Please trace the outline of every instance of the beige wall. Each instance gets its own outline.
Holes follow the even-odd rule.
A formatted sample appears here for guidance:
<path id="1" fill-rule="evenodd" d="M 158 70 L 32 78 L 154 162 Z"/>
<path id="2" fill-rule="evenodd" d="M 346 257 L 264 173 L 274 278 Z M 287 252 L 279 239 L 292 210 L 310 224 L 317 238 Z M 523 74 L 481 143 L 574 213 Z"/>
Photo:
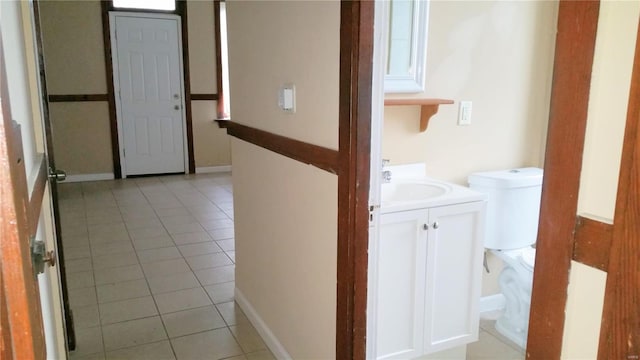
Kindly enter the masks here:
<path id="1" fill-rule="evenodd" d="M 43 36 L 47 76 L 47 86 L 49 94 L 93 94 L 106 93 L 107 89 L 102 28 L 101 6 L 99 1 L 41 1 L 40 6 L 41 12 L 40 16 Z"/>
<path id="2" fill-rule="evenodd" d="M 614 212 L 621 153 L 629 94 L 629 88 L 640 10 L 640 2 L 605 1 L 601 2 L 590 95 L 588 119 L 579 200 L 579 213 L 606 222 L 612 222 Z M 562 359 L 596 359 L 606 279 L 606 273 L 577 263 L 572 262 L 567 304 Z"/>
<path id="3" fill-rule="evenodd" d="M 231 151 L 230 138 L 226 133 L 226 129 L 222 129 L 212 120 L 216 118 L 216 101 L 192 101 L 192 117 L 194 144 L 194 154 L 196 163 L 196 167 L 206 167 L 231 165 Z"/>
<path id="4" fill-rule="evenodd" d="M 112 162 L 109 118 L 107 102 L 73 102 L 69 103 L 51 103 L 49 107 L 52 126 L 53 141 L 55 158 L 57 167 L 64 170 L 69 174 L 100 174 L 113 172 Z"/>
<path id="5" fill-rule="evenodd" d="M 338 149 L 338 121 L 337 110 L 339 102 L 339 4 L 328 5 L 320 1 L 294 2 L 288 1 L 271 3 L 251 2 L 228 3 L 229 48 L 237 53 L 229 55 L 232 116 L 234 121 L 318 145 L 334 149 Z M 286 83 L 294 83 L 296 88 L 296 114 L 286 113 L 279 110 L 277 101 L 279 88 Z M 243 14 L 255 11 L 254 16 L 244 15 L 236 17 L 233 12 Z M 318 85 L 319 79 L 330 88 Z"/>
<path id="6" fill-rule="evenodd" d="M 217 92 L 215 39 L 214 34 L 215 29 L 213 1 L 189 1 L 187 6 L 188 18 L 189 53 L 190 78 L 191 92 L 197 94 Z M 216 111 L 217 101 L 192 101 L 192 118 L 194 142 L 194 152 L 196 167 L 226 166 L 231 164 L 231 148 L 229 136 L 225 135 L 227 130 L 219 128 L 213 120 L 217 117 Z"/>
<path id="7" fill-rule="evenodd" d="M 234 169 L 233 174 L 236 233 L 236 285 L 293 359 L 329 359 L 335 357 L 335 335 L 337 223 L 337 176 L 235 139 L 232 143 Z"/>
<path id="8" fill-rule="evenodd" d="M 232 140 L 236 233 L 236 286 L 293 359 L 318 358 L 326 359 L 335 357 L 337 201 L 337 176 L 237 140 Z M 339 48 L 340 2 L 260 2 L 228 2 L 231 103 L 231 110 L 234 121 L 293 138 L 336 149 L 338 142 Z M 292 114 L 282 112 L 277 108 L 278 90 L 283 83 L 294 83 L 297 91 L 297 112 Z"/>
<path id="9" fill-rule="evenodd" d="M 430 1 L 429 32 L 427 45 L 426 92 L 410 96 L 453 99 L 455 105 L 441 105 L 438 113 L 432 118 L 426 133 L 418 132 L 419 107 L 385 107 L 382 157 L 391 159 L 392 164 L 425 162 L 428 175 L 466 185 L 467 175 L 473 172 L 525 166 L 541 166 L 548 113 L 557 5 L 555 1 Z M 461 100 L 473 101 L 472 122 L 470 126 L 457 126 L 458 104 Z"/>
<path id="10" fill-rule="evenodd" d="M 41 1 L 40 6 L 40 14 L 47 79 L 47 90 L 50 95 L 69 94 L 106 94 L 107 86 L 102 29 L 101 6 L 99 1 Z M 68 175 L 113 173 L 108 106 L 106 102 L 77 103 L 51 103 L 50 107 L 54 152 L 57 168 L 65 170 Z"/>
<path id="11" fill-rule="evenodd" d="M 82 1 L 41 1 L 41 18 L 49 94 L 105 94 L 107 90 L 100 1 L 95 0 Z M 73 175 L 82 174 L 113 173 L 108 110 L 105 102 L 52 104 L 51 119 L 54 124 L 54 142 L 58 167 Z M 216 93 L 214 24 L 212 1 L 189 1 L 187 5 L 189 35 L 190 77 L 192 93 Z M 225 132 L 214 124 L 216 101 L 198 101 L 192 103 L 192 118 L 196 167 L 230 165 L 230 144 Z"/>
<path id="12" fill-rule="evenodd" d="M 504 169 L 526 166 L 542 166 L 548 113 L 557 17 L 557 1 L 430 1 L 430 8 L 426 68 L 426 89 L 424 93 L 404 95 L 388 94 L 387 97 L 420 97 L 453 99 L 454 105 L 441 105 L 438 113 L 432 117 L 426 132 L 418 132 L 420 110 L 418 106 L 405 106 L 385 107 L 382 154 L 394 164 L 424 162 L 429 176 L 466 185 L 468 175 L 473 172 Z M 489 253 L 487 258 L 491 273 L 484 273 L 482 296 L 499 293 L 497 280 L 503 262 Z M 458 104 L 461 100 L 473 101 L 472 122 L 470 126 L 457 126 Z"/>

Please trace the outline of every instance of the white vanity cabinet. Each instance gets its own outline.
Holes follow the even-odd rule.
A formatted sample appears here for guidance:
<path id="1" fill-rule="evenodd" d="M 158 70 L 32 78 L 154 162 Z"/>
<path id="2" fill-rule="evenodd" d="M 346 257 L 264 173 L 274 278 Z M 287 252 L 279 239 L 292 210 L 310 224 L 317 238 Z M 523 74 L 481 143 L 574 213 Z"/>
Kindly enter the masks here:
<path id="1" fill-rule="evenodd" d="M 373 247 L 375 267 L 374 282 L 371 290 L 376 299 L 369 329 L 374 331 L 376 359 L 409 359 L 463 345 L 477 340 L 479 321 L 479 303 L 481 284 L 485 201 L 470 202 L 405 211 L 382 213 L 381 218 L 380 236 L 377 246 Z"/>

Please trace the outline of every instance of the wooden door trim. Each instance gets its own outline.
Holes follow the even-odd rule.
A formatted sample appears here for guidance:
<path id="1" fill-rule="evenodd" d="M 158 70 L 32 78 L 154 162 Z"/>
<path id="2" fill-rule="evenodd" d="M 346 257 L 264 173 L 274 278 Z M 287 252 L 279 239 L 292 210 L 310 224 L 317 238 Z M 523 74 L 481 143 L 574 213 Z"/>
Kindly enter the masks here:
<path id="1" fill-rule="evenodd" d="M 218 94 L 214 93 L 210 93 L 194 94 L 192 92 L 191 97 L 191 101 L 217 101 L 218 99 Z"/>
<path id="2" fill-rule="evenodd" d="M 548 134 L 537 245 L 536 266 L 534 272 L 527 347 L 526 352 L 527 359 L 559 359 L 561 355 L 570 265 L 573 253 L 574 232 L 581 170 L 596 33 L 599 13 L 599 1 L 575 1 L 561 0 L 559 4 L 558 21 Z"/>
<path id="3" fill-rule="evenodd" d="M 369 227 L 370 148 L 371 142 L 371 129 L 374 22 L 374 1 L 342 1 L 340 19 L 340 72 L 339 115 L 339 142 L 338 213 L 337 294 L 336 325 L 336 359 L 366 359 L 367 284 Z"/>
<path id="4" fill-rule="evenodd" d="M 111 147 L 114 177 L 116 179 L 122 179 L 122 166 L 120 156 L 120 148 L 118 134 L 117 115 L 115 98 L 115 94 L 111 42 L 111 36 L 109 20 L 109 12 L 112 5 L 112 1 L 101 1 L 101 12 L 103 35 L 103 40 L 105 67 L 108 101 Z"/>
<path id="5" fill-rule="evenodd" d="M 105 101 L 109 101 L 109 94 L 61 94 L 59 95 L 48 95 L 48 102 L 84 102 Z"/>
<path id="6" fill-rule="evenodd" d="M 193 136 L 192 107 L 192 99 L 190 83 L 189 43 L 188 40 L 188 25 L 187 2 L 186 0 L 178 0 L 176 3 L 176 14 L 181 17 L 182 54 L 183 70 L 183 81 L 184 91 L 186 131 L 188 159 L 188 173 L 195 173 L 196 169 L 195 164 Z"/>
<path id="7" fill-rule="evenodd" d="M 640 25 L 637 31 L 636 44 L 627 114 L 613 227 L 608 263 L 603 314 L 598 353 L 598 360 L 615 359 L 638 359 L 640 355 L 640 287 L 640 225 L 638 219 L 640 212 L 640 133 L 640 55 Z"/>
<path id="8" fill-rule="evenodd" d="M 338 174 L 339 168 L 339 155 L 338 151 L 286 137 L 227 120 L 216 120 L 219 127 L 227 129 L 227 134 L 252 144 L 269 150 L 300 162 L 314 166 L 331 173 Z"/>
<path id="9" fill-rule="evenodd" d="M 114 70 L 114 65 L 112 61 L 111 30 L 110 32 L 109 15 L 110 11 L 137 13 L 160 14 L 174 14 L 180 16 L 181 22 L 182 59 L 185 112 L 185 123 L 187 146 L 187 152 L 188 158 L 187 163 L 188 173 L 195 173 L 195 162 L 193 138 L 192 107 L 192 97 L 190 85 L 188 30 L 187 3 L 185 0 L 176 0 L 176 11 L 154 11 L 114 8 L 111 1 L 101 1 L 103 36 L 107 81 L 109 100 L 109 111 L 114 177 L 118 179 L 122 178 L 122 165 L 120 161 L 120 149 L 118 135 L 117 114 L 115 105 Z"/>
<path id="10" fill-rule="evenodd" d="M 7 317 L 0 324 L 8 324 L 8 328 L 0 328 L 3 349 L 2 353 L 9 352 L 5 347 L 10 346 L 13 359 L 45 359 L 46 352 L 39 296 L 36 287 L 36 281 L 31 262 L 31 252 L 29 247 L 28 196 L 27 182 L 22 151 L 22 139 L 19 127 L 12 122 L 3 48 L 2 37 L 0 32 L 0 87 L 1 107 L 0 132 L 0 166 L 0 194 L 3 198 L 0 202 L 0 216 L 3 220 L 0 224 L 0 264 L 3 288 L 1 292 L 3 298 L 0 302 L 0 312 Z"/>
<path id="11" fill-rule="evenodd" d="M 609 253 L 611 242 L 613 227 L 611 224 L 604 223 L 596 220 L 580 216 L 578 216 L 575 227 L 575 231 L 573 253 L 573 260 L 594 268 L 607 272 L 609 261 Z"/>

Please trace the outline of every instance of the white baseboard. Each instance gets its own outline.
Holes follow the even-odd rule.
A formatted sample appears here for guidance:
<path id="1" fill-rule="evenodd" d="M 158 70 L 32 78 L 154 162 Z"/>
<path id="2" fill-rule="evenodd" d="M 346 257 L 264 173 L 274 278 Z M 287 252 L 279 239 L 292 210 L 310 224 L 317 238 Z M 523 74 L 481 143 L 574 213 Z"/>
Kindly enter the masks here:
<path id="1" fill-rule="evenodd" d="M 506 300 L 503 294 L 499 293 L 500 294 L 488 295 L 490 296 L 481 297 L 480 302 L 480 314 L 496 311 L 500 311 L 504 309 Z"/>
<path id="2" fill-rule="evenodd" d="M 234 291 L 236 301 L 245 314 L 262 338 L 275 357 L 276 359 L 285 360 L 291 360 L 292 358 L 267 325 L 240 290 L 236 287 Z"/>
<path id="3" fill-rule="evenodd" d="M 223 165 L 225 166 L 221 166 L 201 167 L 196 167 L 196 174 L 203 173 L 212 173 L 227 172 L 231 172 L 232 168 L 231 165 Z"/>
<path id="4" fill-rule="evenodd" d="M 109 180 L 114 180 L 114 173 L 98 173 L 96 174 L 85 174 L 67 175 L 66 180 L 62 181 L 67 183 L 80 182 L 96 181 Z"/>

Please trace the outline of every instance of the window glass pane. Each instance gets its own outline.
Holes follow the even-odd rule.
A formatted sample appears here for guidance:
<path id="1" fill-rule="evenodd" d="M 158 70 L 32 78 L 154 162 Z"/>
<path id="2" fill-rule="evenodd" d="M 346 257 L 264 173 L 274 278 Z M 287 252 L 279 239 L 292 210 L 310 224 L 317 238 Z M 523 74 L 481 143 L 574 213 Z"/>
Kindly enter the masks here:
<path id="1" fill-rule="evenodd" d="M 221 1 L 220 6 L 220 21 L 221 43 L 222 70 L 223 88 L 224 102 L 223 100 L 224 108 L 224 112 L 223 116 L 226 118 L 230 118 L 230 99 L 229 76 L 228 51 L 227 33 L 226 10 L 226 3 Z"/>
<path id="2" fill-rule="evenodd" d="M 175 10 L 176 5 L 174 0 L 113 0 L 114 7 L 119 8 L 129 8 L 142 9 L 165 10 Z"/>

